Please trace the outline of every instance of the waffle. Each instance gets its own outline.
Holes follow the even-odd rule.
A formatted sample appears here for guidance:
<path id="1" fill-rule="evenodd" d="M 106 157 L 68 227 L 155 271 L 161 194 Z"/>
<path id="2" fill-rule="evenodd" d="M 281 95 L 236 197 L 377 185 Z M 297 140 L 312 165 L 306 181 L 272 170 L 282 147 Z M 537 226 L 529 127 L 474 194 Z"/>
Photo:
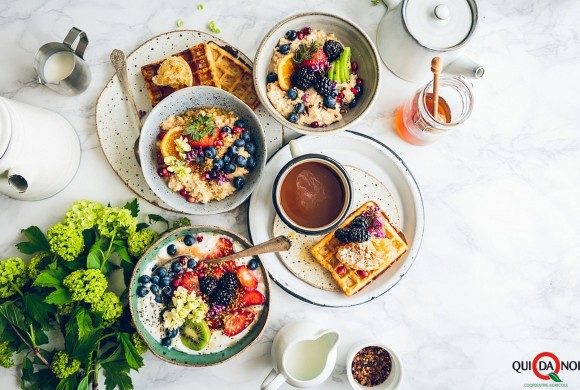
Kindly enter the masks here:
<path id="1" fill-rule="evenodd" d="M 385 236 L 396 249 L 394 253 L 387 258 L 375 269 L 364 271 L 357 270 L 342 263 L 337 259 L 336 254 L 340 247 L 345 245 L 338 240 L 334 235 L 334 231 L 329 233 L 324 237 L 310 249 L 312 256 L 326 269 L 330 272 L 334 280 L 345 294 L 350 296 L 358 292 L 398 260 L 407 250 L 407 244 L 403 233 L 393 226 L 385 212 L 381 210 L 381 213 L 385 221 L 383 228 Z M 349 216 L 338 228 L 347 227 L 354 218 L 358 216 L 370 206 L 379 207 L 374 201 L 368 201 L 352 213 Z M 336 270 L 342 265 L 346 270 L 340 274 Z"/>

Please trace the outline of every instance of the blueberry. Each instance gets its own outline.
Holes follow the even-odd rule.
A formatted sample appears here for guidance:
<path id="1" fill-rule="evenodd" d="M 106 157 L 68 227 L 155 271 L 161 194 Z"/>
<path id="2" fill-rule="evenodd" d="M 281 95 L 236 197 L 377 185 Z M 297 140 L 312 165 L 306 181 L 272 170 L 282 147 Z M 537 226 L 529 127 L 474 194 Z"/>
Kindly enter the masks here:
<path id="1" fill-rule="evenodd" d="M 172 288 L 170 286 L 166 286 L 162 288 L 162 294 L 166 296 L 167 296 L 171 295 L 172 291 Z"/>
<path id="2" fill-rule="evenodd" d="M 323 100 L 323 105 L 328 108 L 333 109 L 336 107 L 336 100 L 333 98 L 329 96 L 325 96 Z"/>
<path id="3" fill-rule="evenodd" d="M 300 102 L 301 103 L 297 103 L 294 107 L 294 112 L 297 114 L 301 114 L 304 110 L 305 109 L 305 105 L 304 104 Z"/>
<path id="4" fill-rule="evenodd" d="M 192 246 L 195 242 L 195 238 L 194 237 L 190 235 L 186 235 L 184 238 L 184 244 L 188 246 Z M 214 163 L 215 165 L 215 161 L 214 159 Z"/>
<path id="5" fill-rule="evenodd" d="M 245 167 L 247 163 L 247 161 L 245 157 L 241 155 L 238 155 L 235 159 L 235 163 L 240 167 Z"/>
<path id="6" fill-rule="evenodd" d="M 234 145 L 239 148 L 244 146 L 246 142 L 240 137 L 241 138 L 239 138 L 234 141 Z"/>
<path id="7" fill-rule="evenodd" d="M 226 154 L 227 155 L 224 155 L 222 159 L 223 159 L 224 164 L 226 164 L 230 162 L 231 161 L 231 157 L 230 156 Z"/>
<path id="8" fill-rule="evenodd" d="M 363 87 L 361 85 L 357 85 L 354 87 L 357 91 L 357 93 L 355 94 L 358 98 L 362 93 L 363 91 Z"/>
<path id="9" fill-rule="evenodd" d="M 232 128 L 228 126 L 225 126 L 221 128 L 221 132 L 231 134 L 232 132 Z"/>
<path id="10" fill-rule="evenodd" d="M 146 284 L 150 282 L 150 276 L 148 275 L 143 275 L 139 277 L 138 280 L 139 283 Z"/>
<path id="11" fill-rule="evenodd" d="M 248 131 L 245 131 L 241 133 L 240 138 L 244 140 L 246 143 L 251 141 L 251 136 Z"/>
<path id="12" fill-rule="evenodd" d="M 330 95 L 332 98 L 336 98 L 338 96 L 338 92 L 335 88 L 334 91 L 333 89 Z"/>
<path id="13" fill-rule="evenodd" d="M 293 112 L 288 115 L 287 120 L 292 123 L 296 123 L 298 120 L 298 115 L 295 113 Z"/>
<path id="14" fill-rule="evenodd" d="M 225 172 L 229 174 L 234 173 L 236 169 L 236 166 L 234 164 L 230 163 L 228 163 L 225 167 Z"/>
<path id="15" fill-rule="evenodd" d="M 161 278 L 166 277 L 168 272 L 166 268 L 160 267 L 156 272 L 157 275 Z M 169 254 L 175 254 L 175 252 L 171 253 Z"/>
<path id="16" fill-rule="evenodd" d="M 257 269 L 259 265 L 258 261 L 256 259 L 252 259 L 248 262 L 247 267 L 248 269 L 253 270 Z"/>
<path id="17" fill-rule="evenodd" d="M 155 295 L 158 295 L 160 291 L 160 289 L 159 285 L 155 284 L 152 284 L 150 287 L 151 292 Z"/>
<path id="18" fill-rule="evenodd" d="M 172 330 L 171 329 L 167 329 L 166 332 L 166 336 L 170 338 L 175 338 L 178 334 L 179 332 L 177 328 Z"/>
<path id="19" fill-rule="evenodd" d="M 196 156 L 196 162 L 199 164 L 203 164 L 205 161 L 205 156 Z"/>
<path id="20" fill-rule="evenodd" d="M 171 270 L 176 273 L 178 273 L 182 271 L 183 270 L 182 263 L 181 265 L 180 261 L 174 261 L 171 266 Z"/>
<path id="21" fill-rule="evenodd" d="M 204 149 L 204 154 L 206 158 L 212 159 L 216 157 L 217 155 L 217 151 L 215 147 L 211 146 Z"/>
<path id="22" fill-rule="evenodd" d="M 245 183 L 245 180 L 241 177 L 235 177 L 233 181 L 233 184 L 236 189 L 240 189 L 244 187 Z"/>
<path id="23" fill-rule="evenodd" d="M 256 147 L 254 143 L 250 142 L 248 142 L 244 147 L 246 151 L 247 152 L 252 155 L 256 152 Z"/>
<path id="24" fill-rule="evenodd" d="M 287 30 L 286 36 L 285 34 L 287 40 L 294 41 L 296 39 L 297 35 L 297 31 L 293 30 L 289 30 L 288 32 Z"/>
<path id="25" fill-rule="evenodd" d="M 160 277 L 156 275 L 155 275 L 151 277 L 151 284 L 153 285 L 157 285 L 159 283 L 160 279 Z"/>
<path id="26" fill-rule="evenodd" d="M 256 167 L 257 163 L 255 158 L 253 156 L 249 156 L 246 161 L 246 167 L 251 170 L 252 170 Z"/>
<path id="27" fill-rule="evenodd" d="M 171 338 L 167 337 L 166 337 L 161 340 L 161 345 L 164 347 L 169 347 L 171 344 Z"/>
<path id="28" fill-rule="evenodd" d="M 170 244 L 167 248 L 167 253 L 170 255 L 174 255 L 176 253 L 177 249 L 175 245 L 174 244 Z"/>
<path id="29" fill-rule="evenodd" d="M 235 146 L 229 146 L 227 150 L 227 155 L 230 155 L 228 156 L 233 157 L 237 155 L 238 153 L 238 148 Z"/>
<path id="30" fill-rule="evenodd" d="M 215 158 L 213 161 L 213 167 L 217 169 L 223 169 L 225 165 L 223 159 L 219 158 Z"/>
<path id="31" fill-rule="evenodd" d="M 155 302 L 159 303 L 163 303 L 163 299 L 160 295 L 156 295 L 155 298 Z"/>
<path id="32" fill-rule="evenodd" d="M 246 128 L 247 125 L 245 120 L 243 119 L 239 119 L 235 121 L 234 126 L 241 128 Z"/>
<path id="33" fill-rule="evenodd" d="M 168 274 L 168 276 L 170 279 L 174 279 L 176 275 L 176 273 L 172 271 L 171 270 Z"/>
<path id="34" fill-rule="evenodd" d="M 275 72 L 272 72 L 268 73 L 266 78 L 267 82 L 267 83 L 276 82 L 278 79 L 278 77 L 276 73 Z"/>
<path id="35" fill-rule="evenodd" d="M 292 88 L 287 91 L 287 95 L 289 99 L 293 100 L 297 99 L 298 95 L 298 92 L 296 88 Z"/>
<path id="36" fill-rule="evenodd" d="M 140 297 L 145 297 L 148 293 L 149 292 L 147 288 L 145 286 L 141 285 L 139 285 L 136 290 L 137 295 Z"/>
<path id="37" fill-rule="evenodd" d="M 188 260 L 187 265 L 189 269 L 194 269 L 196 268 L 198 263 L 196 259 L 194 258 Z"/>
<path id="38" fill-rule="evenodd" d="M 166 276 L 167 277 L 163 277 L 160 282 L 160 286 L 163 287 L 169 286 L 171 284 L 172 280 L 170 277 Z"/>
<path id="39" fill-rule="evenodd" d="M 283 44 L 278 47 L 278 52 L 282 54 L 288 54 L 290 51 L 290 45 L 288 44 Z"/>
<path id="40" fill-rule="evenodd" d="M 349 108 L 353 108 L 357 105 L 358 101 L 355 97 L 349 104 Z"/>

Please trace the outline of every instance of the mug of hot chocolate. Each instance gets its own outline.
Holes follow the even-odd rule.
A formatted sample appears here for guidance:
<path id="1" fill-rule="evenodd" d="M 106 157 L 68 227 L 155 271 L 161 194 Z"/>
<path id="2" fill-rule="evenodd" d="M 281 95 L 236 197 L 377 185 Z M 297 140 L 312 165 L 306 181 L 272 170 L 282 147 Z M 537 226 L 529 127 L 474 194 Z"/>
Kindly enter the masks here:
<path id="1" fill-rule="evenodd" d="M 275 179 L 272 193 L 274 207 L 278 215 L 286 225 L 297 232 L 309 235 L 324 234 L 336 228 L 347 217 L 352 201 L 352 185 L 350 177 L 342 165 L 334 159 L 321 154 L 303 154 L 299 142 L 292 139 L 289 144 L 292 159 L 280 171 Z"/>

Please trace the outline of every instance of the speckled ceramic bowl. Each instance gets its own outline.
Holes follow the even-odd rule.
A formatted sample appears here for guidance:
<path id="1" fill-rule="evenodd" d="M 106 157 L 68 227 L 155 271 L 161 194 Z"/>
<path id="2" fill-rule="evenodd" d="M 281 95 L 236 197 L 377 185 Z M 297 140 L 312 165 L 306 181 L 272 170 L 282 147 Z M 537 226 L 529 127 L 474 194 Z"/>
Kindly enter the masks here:
<path id="1" fill-rule="evenodd" d="M 264 132 L 257 116 L 246 104 L 231 94 L 216 87 L 196 86 L 182 89 L 170 95 L 153 108 L 143 125 L 139 145 L 139 151 L 142 170 L 147 183 L 155 194 L 174 209 L 189 214 L 204 215 L 215 214 L 232 210 L 248 198 L 260 179 L 266 162 L 266 149 Z M 246 186 L 222 200 L 210 202 L 206 204 L 188 202 L 184 197 L 173 191 L 168 187 L 164 179 L 158 175 L 157 156 L 158 147 L 156 145 L 160 125 L 167 117 L 181 113 L 189 109 L 203 107 L 217 107 L 233 112 L 248 123 L 248 130 L 254 139 L 257 149 L 255 155 L 257 165 L 250 173 L 246 179 Z"/>
<path id="2" fill-rule="evenodd" d="M 254 61 L 254 71 L 253 75 L 255 88 L 262 103 L 274 118 L 284 125 L 302 134 L 319 135 L 339 132 L 354 127 L 369 111 L 379 95 L 381 75 L 381 67 L 378 53 L 371 39 L 362 29 L 352 22 L 346 19 L 335 15 L 323 13 L 302 13 L 290 17 L 281 21 L 270 30 L 262 41 L 257 51 Z M 351 59 L 359 64 L 358 74 L 363 81 L 363 93 L 356 106 L 346 112 L 341 120 L 326 127 L 312 128 L 308 126 L 293 124 L 277 111 L 268 98 L 266 75 L 273 70 L 271 63 L 272 55 L 280 38 L 284 37 L 288 30 L 300 30 L 305 27 L 322 30 L 328 33 L 334 33 L 343 44 L 350 47 L 352 52 Z"/>

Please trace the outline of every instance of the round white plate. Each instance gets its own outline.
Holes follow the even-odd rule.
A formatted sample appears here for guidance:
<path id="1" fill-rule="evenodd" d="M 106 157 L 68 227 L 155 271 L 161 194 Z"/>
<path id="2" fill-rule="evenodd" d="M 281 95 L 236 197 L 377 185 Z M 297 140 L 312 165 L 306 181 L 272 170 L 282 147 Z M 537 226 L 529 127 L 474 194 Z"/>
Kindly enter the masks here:
<path id="1" fill-rule="evenodd" d="M 177 211 L 164 202 L 149 188 L 135 157 L 133 147 L 138 135 L 138 128 L 133 117 L 127 100 L 117 77 L 113 75 L 99 96 L 96 107 L 96 118 L 97 134 L 103 151 L 110 165 L 127 186 L 139 196 L 153 204 L 169 210 Z M 141 73 L 141 66 L 161 60 L 173 54 L 200 43 L 212 41 L 223 47 L 228 46 L 233 49 L 237 50 L 224 41 L 210 34 L 194 30 L 179 30 L 162 34 L 151 39 L 144 43 L 127 56 L 129 83 L 138 109 L 149 113 L 152 108 L 149 100 L 144 78 Z M 261 104 L 255 111 L 261 123 L 266 135 L 266 142 L 268 151 L 276 151 L 282 144 L 283 128 Z M 240 51 L 237 51 L 240 59 L 252 67 L 250 59 Z"/>
<path id="2" fill-rule="evenodd" d="M 306 302 L 320 306 L 341 307 L 358 305 L 372 300 L 382 295 L 395 285 L 402 278 L 412 265 L 421 245 L 424 227 L 424 212 L 423 203 L 419 188 L 413 176 L 401 158 L 385 145 L 370 137 L 349 131 L 331 136 L 304 136 L 298 139 L 304 153 L 320 153 L 331 157 L 345 165 L 351 165 L 364 170 L 382 182 L 389 191 L 399 213 L 399 228 L 405 235 L 409 248 L 406 254 L 367 286 L 355 295 L 350 297 L 339 291 L 330 291 L 317 288 L 296 277 L 284 264 L 275 253 L 262 255 L 265 266 L 273 280 L 288 293 Z M 262 180 L 251 196 L 248 211 L 248 223 L 252 242 L 263 242 L 273 237 L 272 230 L 275 214 L 272 202 L 272 193 L 273 183 L 277 173 L 291 158 L 289 147 L 285 146 L 273 155 L 267 163 Z"/>

